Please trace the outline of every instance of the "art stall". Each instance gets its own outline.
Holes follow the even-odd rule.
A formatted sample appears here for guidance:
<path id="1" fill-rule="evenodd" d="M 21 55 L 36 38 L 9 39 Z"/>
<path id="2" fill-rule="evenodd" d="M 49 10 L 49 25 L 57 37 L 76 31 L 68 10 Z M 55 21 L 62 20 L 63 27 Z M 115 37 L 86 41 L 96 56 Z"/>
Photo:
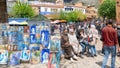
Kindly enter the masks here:
<path id="1" fill-rule="evenodd" d="M 60 42 L 61 44 L 60 37 L 60 29 L 56 27 L 59 27 L 57 24 L 55 29 L 54 34 L 51 34 L 51 24 L 52 23 L 43 21 L 39 22 L 31 22 L 28 25 L 26 17 L 25 19 L 23 18 L 16 19 L 12 18 L 14 19 L 9 19 L 9 23 L 7 24 L 0 24 L 0 31 L 1 29 L 0 36 L 0 64 L 1 64 L 18 65 L 24 62 L 27 62 L 32 64 L 36 64 L 40 63 L 44 64 L 48 64 L 48 68 L 59 68 L 60 59 L 61 51 Z"/>
<path id="2" fill-rule="evenodd" d="M 49 49 L 50 43 L 49 39 L 50 41 L 50 23 L 48 22 L 43 21 L 41 22 L 38 24 L 39 23 L 35 24 L 31 24 L 29 25 L 30 27 L 30 44 L 31 58 L 31 62 L 32 64 L 41 63 L 47 64 L 48 63 L 50 50 Z"/>
<path id="3" fill-rule="evenodd" d="M 60 61 L 61 51 L 61 42 L 60 29 L 60 25 L 57 23 L 52 23 L 54 22 L 50 23 L 54 25 L 50 25 L 52 26 L 51 29 L 56 29 L 52 32 L 50 33 L 52 33 L 50 37 L 51 38 L 50 41 L 50 58 L 48 64 L 48 68 L 59 68 Z M 54 27 L 53 28 L 53 26 L 54 26 Z"/>
<path id="4" fill-rule="evenodd" d="M 27 22 L 27 18 L 11 18 L 7 20 L 9 20 L 8 36 L 9 40 L 8 38 L 8 42 L 9 46 L 8 44 L 7 49 L 9 52 L 9 60 L 10 58 L 9 63 L 11 65 L 18 65 L 22 62 L 20 61 L 30 61 L 30 57 L 29 44 L 29 39 L 28 41 L 29 36 L 26 35 L 29 35 L 29 30 L 26 34 L 26 32 L 23 31 L 25 31 L 25 27 L 27 27 L 28 23 Z"/>

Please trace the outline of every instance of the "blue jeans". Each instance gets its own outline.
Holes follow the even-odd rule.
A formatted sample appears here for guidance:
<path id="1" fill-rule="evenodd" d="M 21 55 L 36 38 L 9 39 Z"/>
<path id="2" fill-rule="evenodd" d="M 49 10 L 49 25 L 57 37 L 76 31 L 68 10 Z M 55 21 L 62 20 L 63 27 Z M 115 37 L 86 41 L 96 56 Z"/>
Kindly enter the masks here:
<path id="1" fill-rule="evenodd" d="M 84 53 L 86 49 L 86 45 L 84 43 L 80 42 L 80 44 L 82 48 L 82 53 Z"/>
<path id="2" fill-rule="evenodd" d="M 84 41 L 83 45 L 86 46 L 84 48 L 86 52 L 86 48 L 88 48 L 88 53 L 90 53 L 91 47 L 89 43 L 87 42 L 89 41 Z M 81 46 L 82 46 L 82 45 L 81 44 Z"/>
<path id="3" fill-rule="evenodd" d="M 116 54 L 116 46 L 106 46 L 102 47 L 104 48 L 104 55 L 105 53 L 102 65 L 102 68 L 106 68 L 106 64 L 109 56 L 111 53 L 111 68 L 115 68 L 115 64 Z"/>
<path id="4" fill-rule="evenodd" d="M 96 47 L 93 45 L 90 46 L 91 54 L 92 55 L 94 55 L 92 56 L 96 55 Z"/>

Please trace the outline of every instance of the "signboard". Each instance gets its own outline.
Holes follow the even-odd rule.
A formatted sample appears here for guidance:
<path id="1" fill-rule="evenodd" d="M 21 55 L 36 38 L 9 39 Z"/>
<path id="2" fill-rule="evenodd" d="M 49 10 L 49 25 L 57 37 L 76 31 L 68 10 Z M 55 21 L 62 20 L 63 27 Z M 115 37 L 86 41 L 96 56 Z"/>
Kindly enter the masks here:
<path id="1" fill-rule="evenodd" d="M 116 0 L 116 17 L 118 25 L 120 25 L 120 0 Z"/>

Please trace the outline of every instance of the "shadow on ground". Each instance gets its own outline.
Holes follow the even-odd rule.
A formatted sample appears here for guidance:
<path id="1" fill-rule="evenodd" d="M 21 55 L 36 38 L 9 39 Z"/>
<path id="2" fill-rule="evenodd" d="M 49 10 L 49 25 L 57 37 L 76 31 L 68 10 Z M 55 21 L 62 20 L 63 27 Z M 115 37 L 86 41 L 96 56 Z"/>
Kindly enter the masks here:
<path id="1" fill-rule="evenodd" d="M 96 64 L 98 64 L 101 68 L 102 64 L 102 61 L 100 62 L 96 62 Z M 110 66 L 106 65 L 106 68 L 110 68 Z"/>
<path id="2" fill-rule="evenodd" d="M 0 68 L 8 68 L 9 66 L 8 65 L 0 64 Z"/>
<path id="3" fill-rule="evenodd" d="M 103 56 L 102 50 L 97 50 L 98 55 Z"/>

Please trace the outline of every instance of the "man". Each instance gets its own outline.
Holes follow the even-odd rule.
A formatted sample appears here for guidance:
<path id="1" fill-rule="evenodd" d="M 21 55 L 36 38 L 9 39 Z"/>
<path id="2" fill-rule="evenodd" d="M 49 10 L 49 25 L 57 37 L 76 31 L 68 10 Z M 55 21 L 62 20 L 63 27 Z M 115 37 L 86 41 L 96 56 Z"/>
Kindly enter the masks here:
<path id="1" fill-rule="evenodd" d="M 116 30 L 112 27 L 112 21 L 108 21 L 107 26 L 102 29 L 102 37 L 104 52 L 104 58 L 102 66 L 102 68 L 106 68 L 106 64 L 109 56 L 111 53 L 111 68 L 115 68 L 115 64 L 116 54 L 116 46 L 118 43 L 117 34 Z"/>

